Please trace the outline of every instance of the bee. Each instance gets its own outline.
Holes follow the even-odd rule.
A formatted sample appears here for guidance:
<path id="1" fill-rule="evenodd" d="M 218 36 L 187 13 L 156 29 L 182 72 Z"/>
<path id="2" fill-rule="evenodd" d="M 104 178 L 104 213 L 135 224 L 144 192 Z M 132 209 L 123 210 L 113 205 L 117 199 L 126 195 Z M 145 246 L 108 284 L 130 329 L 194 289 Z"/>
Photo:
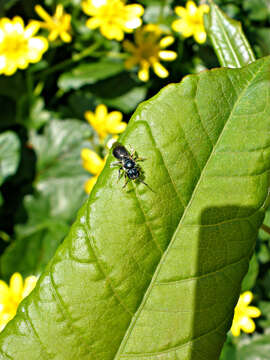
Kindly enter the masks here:
<path id="1" fill-rule="evenodd" d="M 111 163 L 110 167 L 115 167 L 115 166 L 119 167 L 118 174 L 118 181 L 124 173 L 126 182 L 123 186 L 124 189 L 130 180 L 136 180 L 142 183 L 148 187 L 152 191 L 153 191 L 149 186 L 149 185 L 144 182 L 142 178 L 142 171 L 140 167 L 136 162 L 147 160 L 137 156 L 136 152 L 133 149 L 130 155 L 129 151 L 121 144 L 117 142 L 113 144 L 112 151 L 113 156 L 119 161 Z"/>

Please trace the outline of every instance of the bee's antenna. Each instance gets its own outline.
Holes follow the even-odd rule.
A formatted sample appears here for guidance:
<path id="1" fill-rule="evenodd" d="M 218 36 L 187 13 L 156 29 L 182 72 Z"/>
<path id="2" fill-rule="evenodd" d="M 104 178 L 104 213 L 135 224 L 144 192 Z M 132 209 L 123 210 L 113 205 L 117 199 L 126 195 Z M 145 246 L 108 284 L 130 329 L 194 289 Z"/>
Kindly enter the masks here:
<path id="1" fill-rule="evenodd" d="M 149 185 L 142 180 L 140 180 L 140 182 L 147 186 L 153 193 L 156 193 Z"/>

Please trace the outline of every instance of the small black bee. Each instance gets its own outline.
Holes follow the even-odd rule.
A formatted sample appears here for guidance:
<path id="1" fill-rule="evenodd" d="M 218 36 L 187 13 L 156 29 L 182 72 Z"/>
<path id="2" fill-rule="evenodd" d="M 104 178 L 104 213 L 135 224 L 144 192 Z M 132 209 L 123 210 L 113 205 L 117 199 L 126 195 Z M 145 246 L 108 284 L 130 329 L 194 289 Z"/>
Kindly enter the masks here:
<path id="1" fill-rule="evenodd" d="M 144 161 L 146 159 L 140 158 L 139 158 L 134 150 L 133 149 L 131 155 L 124 146 L 119 143 L 115 142 L 117 143 L 114 143 L 112 149 L 112 153 L 116 159 L 120 160 L 110 164 L 111 167 L 119 166 L 119 172 L 118 181 L 124 173 L 126 181 L 123 187 L 124 188 L 130 180 L 137 180 L 142 183 L 148 187 L 153 191 L 142 179 L 142 171 L 140 167 L 136 162 L 140 161 Z"/>

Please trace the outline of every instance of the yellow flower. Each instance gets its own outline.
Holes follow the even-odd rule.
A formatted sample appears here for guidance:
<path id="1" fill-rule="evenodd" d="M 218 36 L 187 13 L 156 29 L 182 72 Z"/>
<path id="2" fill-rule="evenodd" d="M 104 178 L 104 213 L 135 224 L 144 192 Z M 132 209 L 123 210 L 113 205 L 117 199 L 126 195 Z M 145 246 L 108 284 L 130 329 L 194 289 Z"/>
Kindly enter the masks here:
<path id="1" fill-rule="evenodd" d="M 30 276 L 26 278 L 24 282 L 22 276 L 18 273 L 14 273 L 10 279 L 9 287 L 4 281 L 0 280 L 0 331 L 2 331 L 6 325 L 16 314 L 18 306 L 23 299 L 32 291 L 36 284 L 37 280 L 36 276 Z"/>
<path id="2" fill-rule="evenodd" d="M 41 26 L 49 30 L 50 32 L 48 39 L 52 41 L 56 40 L 59 36 L 63 42 L 70 42 L 72 38 L 70 34 L 71 26 L 71 15 L 64 13 L 64 9 L 62 4 L 58 4 L 56 8 L 55 15 L 51 16 L 39 5 L 35 5 L 35 10 L 40 17 L 45 21 L 43 22 L 39 22 Z"/>
<path id="3" fill-rule="evenodd" d="M 128 70 L 139 64 L 139 69 L 138 76 L 141 81 L 148 81 L 149 77 L 149 70 L 151 66 L 158 77 L 164 78 L 168 76 L 169 74 L 166 68 L 162 64 L 161 66 L 160 60 L 171 61 L 175 60 L 177 56 L 176 52 L 169 50 L 163 50 L 174 42 L 174 38 L 171 36 L 166 36 L 162 38 L 161 37 L 162 32 L 158 26 L 150 24 L 138 29 L 135 33 L 135 44 L 134 44 L 127 40 L 123 42 L 123 48 L 132 54 L 126 61 L 125 65 Z"/>
<path id="4" fill-rule="evenodd" d="M 91 29 L 99 28 L 102 35 L 109 39 L 115 39 L 119 41 L 123 40 L 124 36 L 124 32 L 130 33 L 141 25 L 142 21 L 140 17 L 143 15 L 144 9 L 141 5 L 137 4 L 131 4 L 127 5 L 121 0 L 84 0 L 82 3 L 82 8 L 85 13 L 92 17 L 86 22 L 86 26 Z"/>
<path id="5" fill-rule="evenodd" d="M 251 302 L 253 298 L 253 295 L 251 291 L 247 291 L 242 294 L 241 294 L 237 304 L 234 311 L 234 316 L 231 331 L 234 336 L 240 336 L 240 332 L 241 328 L 244 332 L 249 333 L 251 333 L 255 331 L 255 324 L 253 320 L 250 318 L 255 318 L 260 316 L 261 315 L 261 311 L 256 307 L 252 306 L 248 306 Z"/>
<path id="6" fill-rule="evenodd" d="M 199 43 L 204 43 L 206 40 L 206 33 L 204 28 L 203 17 L 204 13 L 209 13 L 209 6 L 205 4 L 201 5 L 198 8 L 193 1 L 188 1 L 185 8 L 181 6 L 177 6 L 175 9 L 176 14 L 181 18 L 176 20 L 172 23 L 172 27 L 174 31 L 179 32 L 185 37 L 189 37 L 193 35 L 194 39 Z"/>
<path id="7" fill-rule="evenodd" d="M 107 135 L 112 134 L 118 134 L 122 133 L 125 129 L 127 125 L 126 123 L 122 121 L 123 116 L 121 112 L 115 111 L 108 113 L 108 108 L 103 104 L 101 104 L 96 107 L 95 113 L 88 111 L 85 112 L 85 118 L 96 131 L 98 134 L 101 142 L 103 142 Z"/>
<path id="8" fill-rule="evenodd" d="M 87 148 L 83 148 L 81 152 L 81 157 L 83 162 L 82 164 L 85 169 L 93 175 L 95 175 L 93 177 L 86 181 L 85 186 L 85 190 L 88 195 L 91 191 L 96 182 L 99 175 L 103 169 L 104 166 L 107 158 L 103 159 L 97 154 L 93 151 Z"/>
<path id="9" fill-rule="evenodd" d="M 48 48 L 48 41 L 43 37 L 33 37 L 39 31 L 39 26 L 37 22 L 31 21 L 25 28 L 22 18 L 16 15 L 12 20 L 5 18 L 0 18 L 0 74 L 11 75 L 15 73 L 17 69 L 24 69 L 28 67 L 29 63 L 35 63 L 40 61 L 43 54 Z"/>

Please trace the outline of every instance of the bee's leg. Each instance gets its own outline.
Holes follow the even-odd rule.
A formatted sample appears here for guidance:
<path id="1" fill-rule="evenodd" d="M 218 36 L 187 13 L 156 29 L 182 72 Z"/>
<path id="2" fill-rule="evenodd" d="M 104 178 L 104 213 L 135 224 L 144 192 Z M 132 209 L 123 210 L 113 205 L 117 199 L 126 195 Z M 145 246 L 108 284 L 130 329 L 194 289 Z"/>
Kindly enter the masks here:
<path id="1" fill-rule="evenodd" d="M 120 167 L 118 171 L 118 178 L 117 182 L 119 182 L 119 181 L 123 175 L 124 172 L 122 167 Z"/>
<path id="2" fill-rule="evenodd" d="M 121 166 L 122 168 L 122 162 L 120 161 L 114 161 L 116 162 L 112 162 L 110 165 L 111 168 L 117 166 Z"/>
<path id="3" fill-rule="evenodd" d="M 136 153 L 136 152 L 133 147 L 129 144 L 131 155 L 132 158 L 134 158 L 134 157 Z"/>
<path id="4" fill-rule="evenodd" d="M 126 179 L 125 183 L 122 188 L 125 188 L 127 184 L 128 184 L 130 180 L 127 176 L 125 172 L 125 181 Z"/>
<path id="5" fill-rule="evenodd" d="M 135 155 L 134 160 L 137 161 L 144 161 L 148 159 L 144 158 L 141 158 Z"/>
<path id="6" fill-rule="evenodd" d="M 153 192 L 155 193 L 155 191 L 153 191 L 151 187 L 146 183 L 142 180 L 140 179 L 139 178 L 139 182 L 144 184 L 146 186 Z"/>

